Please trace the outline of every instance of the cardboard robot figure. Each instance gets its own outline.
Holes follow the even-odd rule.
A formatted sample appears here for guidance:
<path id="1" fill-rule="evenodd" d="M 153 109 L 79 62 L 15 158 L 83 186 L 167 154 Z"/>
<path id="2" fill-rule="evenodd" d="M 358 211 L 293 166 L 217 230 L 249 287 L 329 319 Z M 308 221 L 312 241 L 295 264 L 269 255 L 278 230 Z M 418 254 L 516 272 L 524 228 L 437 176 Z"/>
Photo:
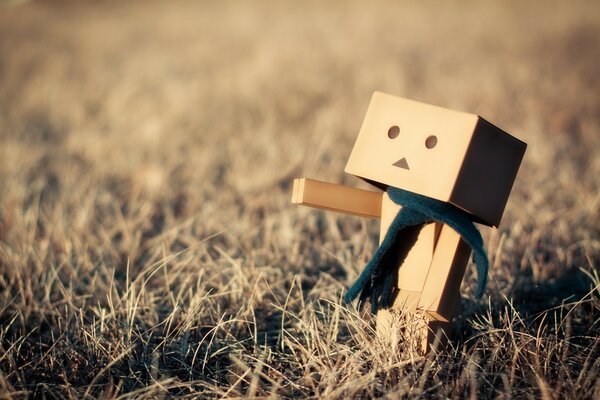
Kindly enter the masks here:
<path id="1" fill-rule="evenodd" d="M 345 170 L 379 188 L 384 192 L 364 190 L 303 178 L 294 180 L 292 203 L 381 219 L 380 246 L 344 299 L 349 302 L 358 297 L 360 305 L 369 299 L 373 313 L 377 314 L 378 333 L 387 336 L 396 334 L 393 324 L 395 309 L 417 317 L 422 322 L 412 335 L 421 351 L 425 351 L 439 333 L 448 328 L 461 307 L 460 287 L 471 252 L 477 265 L 478 279 L 477 295 L 482 296 L 485 287 L 488 261 L 481 236 L 472 222 L 497 227 L 499 223 L 527 145 L 477 115 L 450 110 L 382 93 L 375 91 Z"/>

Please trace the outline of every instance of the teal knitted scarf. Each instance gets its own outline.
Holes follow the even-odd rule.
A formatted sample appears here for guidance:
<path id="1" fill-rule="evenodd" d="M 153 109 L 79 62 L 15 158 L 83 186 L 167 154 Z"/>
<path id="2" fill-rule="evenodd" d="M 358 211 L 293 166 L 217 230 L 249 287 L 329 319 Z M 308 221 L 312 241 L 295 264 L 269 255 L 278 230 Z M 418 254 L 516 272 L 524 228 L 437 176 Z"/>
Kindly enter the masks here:
<path id="1" fill-rule="evenodd" d="M 363 305 L 366 299 L 370 300 L 372 312 L 376 313 L 379 308 L 388 308 L 390 304 L 390 297 L 392 290 L 397 285 L 397 267 L 401 264 L 416 241 L 420 231 L 425 224 L 439 222 L 448 225 L 455 230 L 473 251 L 473 258 L 477 267 L 478 281 L 476 296 L 481 297 L 485 289 L 488 269 L 488 260 L 481 235 L 466 212 L 451 204 L 389 186 L 387 193 L 392 201 L 402 206 L 389 228 L 381 244 L 354 284 L 345 295 L 344 300 L 348 303 L 355 299 L 360 293 L 359 308 Z"/>

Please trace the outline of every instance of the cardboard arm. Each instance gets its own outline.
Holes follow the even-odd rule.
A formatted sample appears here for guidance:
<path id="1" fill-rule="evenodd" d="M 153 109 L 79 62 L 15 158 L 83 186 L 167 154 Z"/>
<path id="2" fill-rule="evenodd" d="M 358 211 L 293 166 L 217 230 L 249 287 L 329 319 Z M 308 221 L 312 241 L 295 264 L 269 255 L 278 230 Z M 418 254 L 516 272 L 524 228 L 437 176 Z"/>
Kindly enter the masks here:
<path id="1" fill-rule="evenodd" d="M 381 218 L 382 193 L 378 192 L 354 188 L 320 181 L 306 178 L 294 179 L 292 200 L 292 204 L 298 204 L 360 216 L 374 218 Z"/>

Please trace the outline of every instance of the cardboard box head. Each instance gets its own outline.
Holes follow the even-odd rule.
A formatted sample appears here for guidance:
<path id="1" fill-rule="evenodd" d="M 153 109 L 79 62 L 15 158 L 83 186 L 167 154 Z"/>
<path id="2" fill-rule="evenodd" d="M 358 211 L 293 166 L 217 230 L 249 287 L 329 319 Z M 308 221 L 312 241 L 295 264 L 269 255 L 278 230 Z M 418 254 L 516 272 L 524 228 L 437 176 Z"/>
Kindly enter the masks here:
<path id="1" fill-rule="evenodd" d="M 396 187 L 443 201 L 449 202 L 467 211 L 478 222 L 493 226 L 498 226 L 527 145 L 477 115 L 446 109 L 382 93 L 375 91 L 355 144 L 345 169 L 346 172 L 357 176 L 384 190 L 389 186 Z"/>

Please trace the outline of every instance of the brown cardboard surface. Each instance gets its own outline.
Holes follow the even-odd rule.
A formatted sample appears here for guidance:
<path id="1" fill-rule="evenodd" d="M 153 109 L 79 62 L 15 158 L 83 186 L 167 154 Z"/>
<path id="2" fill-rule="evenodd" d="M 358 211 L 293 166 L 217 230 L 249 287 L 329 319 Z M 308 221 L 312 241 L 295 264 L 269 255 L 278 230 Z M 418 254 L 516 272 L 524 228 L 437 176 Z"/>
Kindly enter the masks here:
<path id="1" fill-rule="evenodd" d="M 379 218 L 381 214 L 381 203 L 382 193 L 349 187 L 306 178 L 294 179 L 292 202 L 294 204 L 299 204 L 366 217 L 375 218 Z"/>
<path id="2" fill-rule="evenodd" d="M 420 292 L 423 287 L 427 273 L 428 268 L 432 260 L 436 236 L 435 224 L 428 224 L 421 229 L 416 242 L 412 247 L 403 261 L 399 268 L 398 274 L 397 287 L 404 290 Z M 388 229 L 394 218 L 401 208 L 391 200 L 387 194 L 384 194 L 382 200 L 382 211 L 379 242 L 382 242 Z"/>
<path id="3" fill-rule="evenodd" d="M 394 186 L 443 201 L 447 201 L 471 213 L 476 221 L 494 226 L 498 226 L 515 177 L 527 145 L 476 115 L 442 108 L 375 91 L 345 170 L 383 189 L 387 186 Z M 394 135 L 387 134 L 393 129 Z"/>
<path id="4" fill-rule="evenodd" d="M 460 311 L 460 287 L 471 252 L 470 247 L 463 241 L 458 233 L 445 224 L 441 231 L 422 291 L 418 306 L 419 310 L 426 311 L 435 319 L 441 321 L 450 321 Z"/>

